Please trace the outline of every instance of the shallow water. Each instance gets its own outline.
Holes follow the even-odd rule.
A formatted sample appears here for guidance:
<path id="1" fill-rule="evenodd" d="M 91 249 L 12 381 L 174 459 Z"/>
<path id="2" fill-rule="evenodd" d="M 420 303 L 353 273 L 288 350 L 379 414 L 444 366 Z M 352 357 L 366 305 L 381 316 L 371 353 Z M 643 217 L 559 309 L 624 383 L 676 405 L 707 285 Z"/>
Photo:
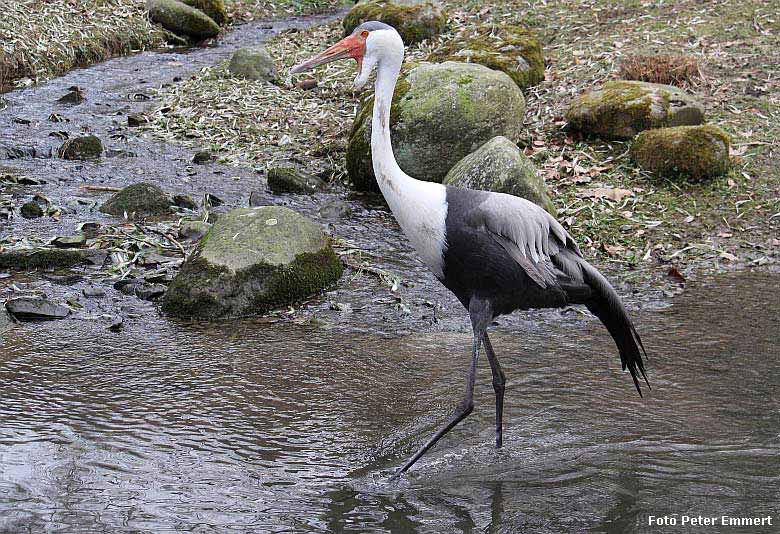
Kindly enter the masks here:
<path id="1" fill-rule="evenodd" d="M 648 526 L 647 516 L 673 514 L 773 516 L 775 527 L 740 529 L 744 532 L 776 532 L 780 491 L 780 361 L 778 320 L 779 276 L 741 273 L 698 283 L 667 309 L 643 312 L 638 322 L 651 355 L 649 371 L 653 389 L 641 400 L 620 368 L 611 341 L 596 321 L 545 314 L 539 322 L 508 323 L 495 329 L 493 340 L 508 376 L 505 448 L 494 450 L 492 392 L 487 364 L 480 362 L 475 413 L 446 437 L 398 484 L 386 478 L 443 420 L 460 397 L 470 338 L 462 331 L 415 333 L 405 336 L 380 336 L 359 331 L 354 320 L 320 326 L 245 321 L 206 327 L 151 317 L 114 335 L 98 324 L 65 322 L 17 325 L 0 345 L 0 467 L 0 532 L 291 532 L 660 532 Z M 717 527 L 707 532 L 737 532 L 735 528 Z M 670 532 L 702 531 L 668 526 Z"/>

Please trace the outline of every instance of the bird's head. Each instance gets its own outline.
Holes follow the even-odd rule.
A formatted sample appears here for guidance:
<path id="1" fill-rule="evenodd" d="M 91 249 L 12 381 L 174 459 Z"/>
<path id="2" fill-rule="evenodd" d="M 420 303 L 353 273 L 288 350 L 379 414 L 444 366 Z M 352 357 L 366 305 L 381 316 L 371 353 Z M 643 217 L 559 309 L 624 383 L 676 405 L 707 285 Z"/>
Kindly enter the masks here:
<path id="1" fill-rule="evenodd" d="M 320 65 L 343 59 L 354 58 L 358 63 L 358 73 L 354 82 L 355 88 L 359 89 L 365 84 L 374 68 L 384 60 L 391 59 L 400 64 L 403 58 L 403 42 L 400 36 L 393 27 L 378 21 L 369 21 L 361 24 L 348 36 L 333 45 L 321 53 L 293 67 L 290 72 L 294 74 L 308 71 Z"/>

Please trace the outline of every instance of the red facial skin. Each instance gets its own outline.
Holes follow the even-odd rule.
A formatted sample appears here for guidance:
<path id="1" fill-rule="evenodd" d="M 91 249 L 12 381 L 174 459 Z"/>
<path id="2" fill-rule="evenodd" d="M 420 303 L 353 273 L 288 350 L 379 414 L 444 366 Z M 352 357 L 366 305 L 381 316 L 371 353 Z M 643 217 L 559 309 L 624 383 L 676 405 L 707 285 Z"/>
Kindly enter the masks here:
<path id="1" fill-rule="evenodd" d="M 364 30 L 358 34 L 348 36 L 330 47 L 318 55 L 294 67 L 291 71 L 291 73 L 303 72 L 323 64 L 350 57 L 357 61 L 359 72 L 362 68 L 362 64 L 366 49 L 366 42 L 369 32 Z"/>

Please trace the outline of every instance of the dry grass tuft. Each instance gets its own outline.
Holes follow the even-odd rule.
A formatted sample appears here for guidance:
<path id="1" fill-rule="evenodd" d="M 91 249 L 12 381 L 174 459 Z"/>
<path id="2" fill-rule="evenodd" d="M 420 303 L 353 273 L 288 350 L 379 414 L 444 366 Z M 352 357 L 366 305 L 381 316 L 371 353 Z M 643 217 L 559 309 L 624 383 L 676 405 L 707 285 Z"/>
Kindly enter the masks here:
<path id="1" fill-rule="evenodd" d="M 143 2 L 135 0 L 19 0 L 7 4 L 0 20 L 0 91 L 10 90 L 16 85 L 24 85 L 111 57 L 156 45 L 162 43 L 164 34 L 148 21 Z"/>
<path id="2" fill-rule="evenodd" d="M 620 75 L 623 79 L 649 82 L 684 87 L 691 84 L 700 77 L 699 65 L 695 57 L 691 56 L 663 55 L 629 55 L 622 60 L 620 66 Z"/>
<path id="3" fill-rule="evenodd" d="M 315 13 L 346 6 L 347 4 L 339 0 L 273 0 L 269 1 L 247 0 L 230 0 L 225 4 L 229 14 L 234 22 L 248 22 L 257 20 Z"/>

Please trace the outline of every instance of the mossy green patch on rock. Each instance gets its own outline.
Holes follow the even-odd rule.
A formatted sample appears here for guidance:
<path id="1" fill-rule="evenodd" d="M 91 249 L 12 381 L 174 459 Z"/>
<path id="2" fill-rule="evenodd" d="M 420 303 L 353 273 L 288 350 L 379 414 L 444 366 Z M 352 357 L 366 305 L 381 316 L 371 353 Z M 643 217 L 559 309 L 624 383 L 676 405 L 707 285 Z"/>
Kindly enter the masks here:
<path id="1" fill-rule="evenodd" d="M 544 78 L 545 67 L 541 44 L 535 34 L 529 29 L 513 25 L 479 27 L 477 31 L 458 36 L 447 41 L 428 56 L 427 60 L 432 62 L 451 61 L 470 62 L 480 64 L 492 69 L 504 72 L 511 77 L 521 89 L 540 83 Z"/>
<path id="2" fill-rule="evenodd" d="M 82 251 L 76 250 L 50 249 L 41 248 L 37 249 L 21 250 L 16 250 L 0 253 L 0 269 L 17 270 L 50 269 L 67 268 L 89 262 Z"/>
<path id="3" fill-rule="evenodd" d="M 241 316 L 264 313 L 275 307 L 290 304 L 309 296 L 336 282 L 343 272 L 343 267 L 319 225 L 287 208 L 276 206 L 265 206 L 254 208 L 240 208 L 223 215 L 202 240 L 196 253 L 186 261 L 166 293 L 162 308 L 165 313 L 179 317 L 206 319 Z"/>
<path id="4" fill-rule="evenodd" d="M 522 92 L 506 74 L 477 64 L 446 62 L 441 64 L 425 65 L 414 68 L 396 86 L 390 114 L 390 123 L 394 154 L 401 168 L 409 175 L 421 180 L 441 182 L 447 173 L 457 162 L 498 134 L 516 142 L 522 130 L 525 102 Z M 378 190 L 372 168 L 370 144 L 373 98 L 367 98 L 360 104 L 350 136 L 346 156 L 346 165 L 350 180 L 357 190 Z"/>
<path id="5" fill-rule="evenodd" d="M 101 140 L 97 137 L 93 135 L 87 135 L 66 140 L 60 148 L 58 153 L 61 158 L 71 160 L 89 160 L 99 158 L 103 152 L 103 146 Z"/>
<path id="6" fill-rule="evenodd" d="M 42 207 L 37 202 L 33 201 L 28 201 L 22 205 L 20 209 L 20 213 L 22 217 L 28 219 L 39 218 L 44 215 L 44 211 Z"/>
<path id="7" fill-rule="evenodd" d="M 434 0 L 364 0 L 357 3 L 349 12 L 343 20 L 344 34 L 348 35 L 358 26 L 364 22 L 375 20 L 391 25 L 397 30 L 406 44 L 413 44 L 435 36 L 442 32 L 446 29 L 447 21 L 446 14 L 441 8 L 440 4 Z"/>
<path id="8" fill-rule="evenodd" d="M 185 4 L 202 12 L 219 25 L 224 25 L 227 21 L 227 15 L 224 2 L 223 0 L 180 0 Z"/>
<path id="9" fill-rule="evenodd" d="M 128 186 L 116 193 L 100 207 L 101 211 L 117 217 L 122 217 L 126 215 L 130 218 L 139 218 L 165 215 L 170 213 L 173 202 L 171 198 L 157 186 L 143 182 Z"/>
<path id="10" fill-rule="evenodd" d="M 228 66 L 228 70 L 232 76 L 257 81 L 274 81 L 277 77 L 277 71 L 275 63 L 270 54 L 264 46 L 255 46 L 242 48 L 235 51 Z"/>
<path id="11" fill-rule="evenodd" d="M 676 87 L 637 81 L 610 81 L 605 83 L 602 89 L 582 94 L 574 99 L 566 113 L 566 118 L 572 130 L 609 139 L 630 139 L 640 131 L 660 127 L 701 124 L 704 120 L 704 108 L 693 96 Z"/>
<path id="12" fill-rule="evenodd" d="M 556 214 L 555 208 L 547 193 L 544 181 L 532 162 L 522 153 L 516 145 L 504 137 L 499 136 L 490 140 L 474 152 L 465 157 L 452 168 L 443 181 L 443 184 L 463 188 L 510 194 L 527 199 L 546 209 L 552 215 Z"/>
<path id="13" fill-rule="evenodd" d="M 217 36 L 220 30 L 218 24 L 202 11 L 176 0 L 147 0 L 147 7 L 151 21 L 161 24 L 166 29 L 177 35 L 188 37 L 194 40 L 201 40 Z"/>
<path id="14" fill-rule="evenodd" d="M 721 128 L 713 125 L 702 125 L 700 126 L 684 126 L 644 131 L 638 135 L 631 148 L 631 155 L 636 164 L 644 170 L 666 177 L 685 176 L 699 180 L 726 174 L 730 166 L 729 156 L 730 138 Z"/>

